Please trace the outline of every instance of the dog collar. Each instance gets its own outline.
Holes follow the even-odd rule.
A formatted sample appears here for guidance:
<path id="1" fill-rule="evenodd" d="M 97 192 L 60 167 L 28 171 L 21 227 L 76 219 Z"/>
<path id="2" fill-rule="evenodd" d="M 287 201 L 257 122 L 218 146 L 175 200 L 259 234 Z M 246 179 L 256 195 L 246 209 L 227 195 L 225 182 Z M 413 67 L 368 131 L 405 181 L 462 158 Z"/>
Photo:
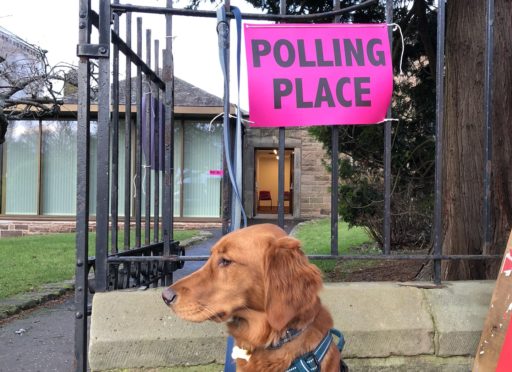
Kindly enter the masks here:
<path id="1" fill-rule="evenodd" d="M 281 347 L 285 344 L 291 341 L 301 334 L 307 327 L 306 328 L 299 330 L 291 328 L 286 330 L 284 336 L 282 337 L 278 340 L 266 348 L 272 350 L 273 350 L 277 349 Z"/>

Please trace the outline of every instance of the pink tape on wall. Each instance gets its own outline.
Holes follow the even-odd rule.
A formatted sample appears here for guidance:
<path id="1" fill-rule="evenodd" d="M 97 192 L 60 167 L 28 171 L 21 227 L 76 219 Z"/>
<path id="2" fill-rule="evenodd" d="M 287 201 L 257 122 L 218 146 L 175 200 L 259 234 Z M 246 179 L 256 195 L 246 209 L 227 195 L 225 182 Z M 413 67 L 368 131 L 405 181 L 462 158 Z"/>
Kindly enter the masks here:
<path id="1" fill-rule="evenodd" d="M 393 78 L 388 31 L 388 26 L 384 24 L 281 24 L 277 25 L 245 24 L 244 30 L 248 69 L 249 107 L 251 126 L 256 127 L 373 124 L 384 121 L 392 95 Z"/>

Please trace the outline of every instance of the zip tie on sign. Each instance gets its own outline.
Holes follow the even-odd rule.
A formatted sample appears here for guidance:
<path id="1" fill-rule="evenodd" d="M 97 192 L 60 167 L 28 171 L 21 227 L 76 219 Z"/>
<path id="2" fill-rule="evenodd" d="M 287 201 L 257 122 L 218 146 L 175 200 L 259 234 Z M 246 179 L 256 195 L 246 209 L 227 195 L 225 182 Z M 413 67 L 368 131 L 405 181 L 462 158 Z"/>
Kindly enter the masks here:
<path id="1" fill-rule="evenodd" d="M 398 122 L 400 121 L 400 119 L 390 118 L 386 118 L 381 121 L 376 124 L 379 124 L 384 123 L 389 121 L 393 121 Z"/>

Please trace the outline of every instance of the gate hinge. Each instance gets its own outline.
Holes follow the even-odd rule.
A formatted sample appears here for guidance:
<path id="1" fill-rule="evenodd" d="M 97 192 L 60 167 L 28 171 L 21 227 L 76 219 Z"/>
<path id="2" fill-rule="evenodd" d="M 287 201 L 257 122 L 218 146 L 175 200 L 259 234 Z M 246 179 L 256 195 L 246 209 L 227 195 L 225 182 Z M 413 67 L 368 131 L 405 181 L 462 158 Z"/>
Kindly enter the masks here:
<path id="1" fill-rule="evenodd" d="M 77 44 L 77 57 L 97 58 L 95 59 L 102 58 L 109 58 L 110 49 L 108 44 Z"/>

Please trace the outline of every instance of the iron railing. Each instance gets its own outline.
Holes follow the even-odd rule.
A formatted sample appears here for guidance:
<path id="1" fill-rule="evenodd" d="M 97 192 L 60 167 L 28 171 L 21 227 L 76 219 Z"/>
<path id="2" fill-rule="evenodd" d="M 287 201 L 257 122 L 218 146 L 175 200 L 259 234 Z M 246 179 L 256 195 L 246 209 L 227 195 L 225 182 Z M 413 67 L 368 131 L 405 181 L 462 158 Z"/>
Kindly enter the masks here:
<path id="1" fill-rule="evenodd" d="M 167 285 L 172 282 L 172 272 L 181 267 L 183 261 L 205 261 L 209 256 L 184 256 L 177 242 L 173 240 L 173 195 L 174 89 L 172 45 L 172 16 L 216 17 L 216 12 L 172 8 L 172 0 L 167 0 L 166 7 L 157 7 L 119 4 L 119 1 L 100 0 L 98 12 L 91 9 L 91 0 L 79 0 L 79 79 L 78 135 L 76 265 L 76 321 L 75 330 L 77 371 L 87 370 L 87 316 L 89 312 L 89 273 L 94 269 L 95 291 L 104 291 L 134 286 Z M 499 258 L 494 255 L 443 255 L 441 243 L 442 217 L 442 142 L 444 101 L 443 96 L 444 76 L 445 0 L 438 0 L 436 91 L 435 210 L 434 215 L 433 254 L 392 255 L 390 247 L 391 225 L 391 122 L 384 123 L 384 192 L 383 255 L 338 255 L 338 157 L 336 151 L 332 151 L 331 245 L 331 255 L 310 255 L 310 259 L 342 260 L 433 260 L 433 279 L 435 284 L 441 284 L 441 260 L 482 260 Z M 493 1 L 488 0 L 485 78 L 486 145 L 485 186 L 486 193 L 484 210 L 486 243 L 489 241 L 490 217 L 489 199 L 490 169 L 487 164 L 492 155 L 490 141 L 492 128 L 491 107 L 492 91 L 490 85 L 492 74 Z M 90 134 L 90 123 L 93 115 L 97 115 L 97 195 L 95 256 L 89 259 L 89 242 Z M 376 5 L 379 0 L 368 0 L 344 9 L 339 9 L 339 2 L 334 3 L 334 10 L 326 13 L 295 16 L 286 15 L 286 2 L 281 0 L 280 14 L 243 14 L 244 20 L 299 21 L 331 21 L 341 14 Z M 136 52 L 132 48 L 132 13 L 164 15 L 166 20 L 165 44 L 160 74 L 159 41 L 154 41 L 154 51 L 150 31 L 146 31 L 146 50 L 144 62 L 142 48 L 142 19 L 137 17 Z M 155 137 L 164 136 L 164 157 L 156 159 L 156 169 L 163 169 L 163 196 L 157 186 L 152 189 L 151 172 L 146 172 L 144 201 L 142 178 L 145 167 L 150 167 L 148 156 L 144 156 L 144 147 L 151 148 L 149 137 L 152 129 Z M 278 226 L 284 227 L 284 190 L 285 128 L 279 128 Z M 164 104 L 164 133 L 158 133 L 159 125 L 151 126 L 151 116 L 148 111 L 143 116 L 143 100 L 145 94 Z M 121 118 L 132 122 L 132 90 L 136 91 L 134 134 L 136 142 L 133 155 L 131 145 L 132 125 L 125 125 L 125 164 L 119 164 L 119 129 Z M 134 194 L 134 200 L 125 196 L 122 229 L 124 235 L 122 247 L 118 247 L 120 227 L 119 208 L 119 170 L 122 165 L 125 171 L 124 187 L 127 195 Z M 91 58 L 98 61 L 98 113 L 91 113 Z M 386 21 L 389 25 L 393 19 L 393 0 L 386 0 Z M 125 56 L 124 76 L 124 98 L 121 94 L 120 53 Z M 332 149 L 338 149 L 338 127 L 332 126 Z M 119 34 L 119 22 L 123 15 L 126 23 L 126 36 L 124 40 Z M 131 220 L 135 220 L 135 242 L 130 239 Z M 91 42 L 92 27 L 98 29 L 98 39 L 96 43 Z M 153 185 L 160 185 L 160 174 L 156 171 Z M 228 17 L 233 18 L 228 0 L 225 5 Z M 136 80 L 131 79 L 133 66 L 136 70 Z M 132 171 L 136 175 L 133 187 L 131 177 Z M 160 197 L 164 201 L 160 211 Z M 144 225 L 144 243 L 141 237 Z M 144 127 L 146 136 L 141 135 Z"/>

